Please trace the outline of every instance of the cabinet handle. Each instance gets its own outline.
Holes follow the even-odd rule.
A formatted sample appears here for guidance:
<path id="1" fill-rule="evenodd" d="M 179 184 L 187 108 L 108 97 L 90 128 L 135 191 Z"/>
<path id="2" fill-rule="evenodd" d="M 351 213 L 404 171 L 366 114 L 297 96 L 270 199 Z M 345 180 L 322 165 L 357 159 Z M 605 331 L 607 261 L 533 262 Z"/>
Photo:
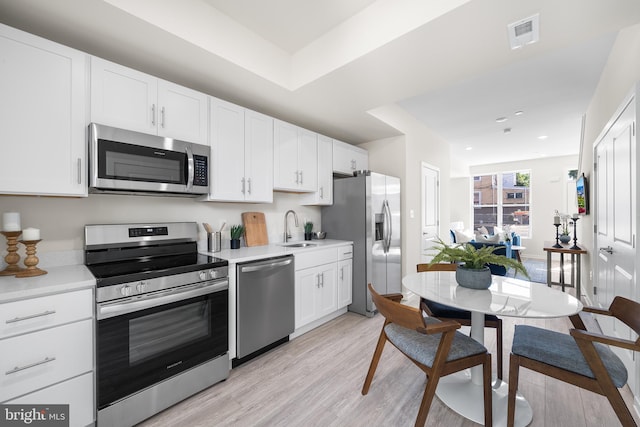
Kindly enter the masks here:
<path id="1" fill-rule="evenodd" d="M 47 363 L 57 360 L 56 359 L 55 357 L 45 357 L 45 359 L 41 360 L 41 361 L 19 367 L 17 366 L 10 370 L 5 372 L 5 375 L 8 375 L 12 374 L 34 367 Z"/>
<path id="2" fill-rule="evenodd" d="M 247 179 L 248 187 L 248 194 L 251 194 L 252 193 L 251 178 L 249 178 Z"/>
<path id="3" fill-rule="evenodd" d="M 318 289 L 320 285 L 320 281 L 318 273 L 315 277 L 315 282 L 316 282 L 315 284 Z"/>
<path id="4" fill-rule="evenodd" d="M 323 187 L 320 187 L 320 199 L 324 199 L 323 191 Z"/>
<path id="5" fill-rule="evenodd" d="M 12 319 L 6 320 L 6 324 L 16 323 L 22 321 L 39 317 L 47 316 L 48 315 L 54 314 L 57 312 L 54 310 L 48 310 L 41 313 L 20 317 L 16 317 Z"/>
<path id="6" fill-rule="evenodd" d="M 245 193 L 245 180 L 244 176 L 241 180 L 242 185 L 241 187 L 241 191 L 244 195 Z"/>
<path id="7" fill-rule="evenodd" d="M 165 128 L 165 109 L 164 105 L 161 109 L 161 127 L 164 128 Z"/>
<path id="8" fill-rule="evenodd" d="M 77 161 L 77 171 L 78 175 L 77 182 L 78 184 L 82 184 L 82 162 L 81 158 L 78 158 Z"/>
<path id="9" fill-rule="evenodd" d="M 300 185 L 304 184 L 303 183 L 303 171 L 300 171 Z"/>
<path id="10" fill-rule="evenodd" d="M 321 272 L 320 277 L 321 286 L 324 287 L 324 273 L 322 273 Z"/>
<path id="11" fill-rule="evenodd" d="M 352 170 L 356 170 L 356 162 L 355 160 L 351 160 L 351 166 Z"/>
<path id="12" fill-rule="evenodd" d="M 295 171 L 296 178 L 295 179 L 295 183 L 298 184 L 299 184 L 299 171 Z"/>
<path id="13" fill-rule="evenodd" d="M 340 280 L 343 280 L 344 276 L 344 267 L 341 267 L 340 270 Z"/>
<path id="14" fill-rule="evenodd" d="M 156 112 L 156 108 L 155 104 L 152 104 L 152 109 L 151 107 L 152 113 L 151 122 L 152 126 L 156 126 L 156 118 L 155 120 Z"/>

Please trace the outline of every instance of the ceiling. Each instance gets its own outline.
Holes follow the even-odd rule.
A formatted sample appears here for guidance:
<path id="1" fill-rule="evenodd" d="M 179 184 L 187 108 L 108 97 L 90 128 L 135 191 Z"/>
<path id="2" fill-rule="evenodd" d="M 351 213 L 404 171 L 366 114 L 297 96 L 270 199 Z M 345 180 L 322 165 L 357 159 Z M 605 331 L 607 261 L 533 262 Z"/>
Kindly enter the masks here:
<path id="1" fill-rule="evenodd" d="M 428 2 L 409 0 L 155 0 L 0 0 L 0 22 L 184 85 L 353 144 L 400 135 L 402 131 L 381 120 L 373 112 L 388 108 L 416 119 L 450 144 L 453 158 L 470 165 L 485 164 L 578 153 L 582 115 L 586 112 L 618 30 L 640 22 L 640 0 L 432 0 Z M 537 13 L 540 18 L 540 41 L 516 50 L 510 50 L 506 25 Z"/>

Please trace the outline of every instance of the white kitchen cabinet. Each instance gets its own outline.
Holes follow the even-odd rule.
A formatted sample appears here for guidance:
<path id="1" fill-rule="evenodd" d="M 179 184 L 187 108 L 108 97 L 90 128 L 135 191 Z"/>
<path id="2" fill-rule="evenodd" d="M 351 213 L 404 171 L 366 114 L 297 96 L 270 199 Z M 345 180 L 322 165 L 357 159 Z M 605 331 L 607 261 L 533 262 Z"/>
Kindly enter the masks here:
<path id="1" fill-rule="evenodd" d="M 368 152 L 365 150 L 360 148 L 340 141 L 334 140 L 333 143 L 333 172 L 337 174 L 352 176 L 355 171 L 368 169 Z"/>
<path id="2" fill-rule="evenodd" d="M 317 134 L 294 125 L 278 120 L 274 120 L 274 155 L 273 159 L 274 183 L 274 190 L 301 192 L 317 192 L 318 183 Z"/>
<path id="3" fill-rule="evenodd" d="M 318 170 L 318 183 L 316 192 L 303 195 L 300 202 L 304 205 L 331 205 L 333 202 L 333 140 L 323 135 L 318 135 L 317 148 Z"/>
<path id="4" fill-rule="evenodd" d="M 212 163 L 210 181 L 211 191 L 206 200 L 217 201 L 258 202 L 269 203 L 273 202 L 273 119 L 267 116 L 219 99 L 211 98 L 210 132 L 211 136 Z"/>
<path id="5" fill-rule="evenodd" d="M 345 307 L 352 303 L 352 285 L 353 269 L 352 262 L 353 252 L 352 245 L 339 248 L 337 270 L 337 300 L 338 308 Z"/>
<path id="6" fill-rule="evenodd" d="M 322 265 L 302 270 L 296 271 L 295 276 L 296 291 L 295 298 L 296 302 L 295 329 L 299 328 L 309 323 L 333 312 L 337 309 L 337 293 L 336 270 L 336 262 Z"/>
<path id="7" fill-rule="evenodd" d="M 95 363 L 94 352 L 94 296 L 91 288 L 0 304 L 0 321 L 3 325 L 0 335 L 0 371 L 4 373 L 0 378 L 0 403 L 18 404 L 23 403 L 70 404 L 70 426 L 85 426 L 93 423 L 95 418 L 94 394 L 95 390 L 93 368 Z"/>
<path id="8" fill-rule="evenodd" d="M 207 95 L 97 57 L 91 57 L 91 121 L 100 124 L 202 144 L 207 144 Z"/>
<path id="9" fill-rule="evenodd" d="M 0 170 L 0 194 L 10 194 L 72 196 L 86 196 L 86 86 L 88 55 L 78 51 L 4 25 L 0 24 L 0 119 L 0 156 L 3 160 Z"/>

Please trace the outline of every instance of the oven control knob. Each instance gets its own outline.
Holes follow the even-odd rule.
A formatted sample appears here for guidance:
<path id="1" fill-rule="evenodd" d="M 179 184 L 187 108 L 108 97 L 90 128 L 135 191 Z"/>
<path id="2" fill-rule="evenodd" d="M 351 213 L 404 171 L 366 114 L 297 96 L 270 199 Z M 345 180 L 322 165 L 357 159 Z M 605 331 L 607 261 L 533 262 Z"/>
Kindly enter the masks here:
<path id="1" fill-rule="evenodd" d="M 136 287 L 138 293 L 143 293 L 145 292 L 147 287 L 147 283 L 143 281 L 142 281 L 138 283 Z"/>
<path id="2" fill-rule="evenodd" d="M 215 279 L 217 276 L 216 270 L 212 269 L 210 270 L 209 271 L 209 275 L 211 279 Z"/>
<path id="3" fill-rule="evenodd" d="M 132 292 L 132 290 L 130 286 L 126 285 L 122 287 L 121 287 L 120 291 L 122 295 L 122 296 L 126 297 L 131 296 Z"/>
<path id="4" fill-rule="evenodd" d="M 200 270 L 199 275 L 200 280 L 204 280 L 203 281 L 207 279 L 207 275 L 205 271 L 201 271 Z"/>

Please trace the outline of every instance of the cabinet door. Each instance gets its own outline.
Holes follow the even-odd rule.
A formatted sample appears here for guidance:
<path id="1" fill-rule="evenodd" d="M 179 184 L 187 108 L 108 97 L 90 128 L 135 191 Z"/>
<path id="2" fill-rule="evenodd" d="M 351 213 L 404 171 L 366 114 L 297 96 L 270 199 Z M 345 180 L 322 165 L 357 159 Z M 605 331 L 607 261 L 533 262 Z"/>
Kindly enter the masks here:
<path id="1" fill-rule="evenodd" d="M 314 192 L 318 190 L 318 163 L 317 134 L 313 132 L 299 128 L 298 145 L 298 167 L 300 172 L 299 187 L 300 191 L 305 191 Z"/>
<path id="2" fill-rule="evenodd" d="M 316 314 L 317 318 L 327 315 L 337 310 L 337 271 L 336 264 L 332 263 L 319 267 L 320 271 L 319 270 L 320 285 L 318 289 L 316 304 L 317 309 Z"/>
<path id="3" fill-rule="evenodd" d="M 346 259 L 338 262 L 338 308 L 342 308 L 352 303 L 352 259 Z"/>
<path id="4" fill-rule="evenodd" d="M 309 323 L 318 318 L 316 304 L 317 295 L 320 284 L 319 268 L 315 267 L 302 270 L 296 271 L 295 276 L 295 328 L 297 329 Z"/>
<path id="5" fill-rule="evenodd" d="M 368 152 L 362 149 L 340 141 L 334 140 L 333 145 L 333 172 L 345 175 L 352 176 L 356 170 L 368 170 Z"/>
<path id="6" fill-rule="evenodd" d="M 331 205 L 333 202 L 333 181 L 332 162 L 333 140 L 322 135 L 318 135 L 317 147 L 318 181 L 318 188 L 316 192 L 303 195 L 300 201 L 302 205 Z"/>
<path id="7" fill-rule="evenodd" d="M 246 187 L 245 200 L 252 202 L 273 203 L 273 118 L 250 110 L 245 110 L 245 171 Z"/>
<path id="8" fill-rule="evenodd" d="M 158 85 L 158 135 L 204 145 L 207 145 L 207 95 L 160 79 Z"/>
<path id="9" fill-rule="evenodd" d="M 157 134 L 158 107 L 157 102 L 157 78 L 135 70 L 95 57 L 91 57 L 91 121 L 110 126 L 151 134 Z"/>
<path id="10" fill-rule="evenodd" d="M 298 127 L 275 119 L 274 124 L 274 189 L 282 190 L 299 191 L 299 186 L 298 149 Z"/>
<path id="11" fill-rule="evenodd" d="M 81 196 L 87 196 L 86 173 L 86 136 L 86 91 L 85 87 L 88 56 L 83 53 L 0 24 L 0 141 L 0 156 L 3 160 L 0 170 L 0 192 L 7 194 L 19 194 Z"/>
<path id="12" fill-rule="evenodd" d="M 225 201 L 244 201 L 245 197 L 245 108 L 215 98 L 211 98 L 211 137 L 210 200 Z"/>

